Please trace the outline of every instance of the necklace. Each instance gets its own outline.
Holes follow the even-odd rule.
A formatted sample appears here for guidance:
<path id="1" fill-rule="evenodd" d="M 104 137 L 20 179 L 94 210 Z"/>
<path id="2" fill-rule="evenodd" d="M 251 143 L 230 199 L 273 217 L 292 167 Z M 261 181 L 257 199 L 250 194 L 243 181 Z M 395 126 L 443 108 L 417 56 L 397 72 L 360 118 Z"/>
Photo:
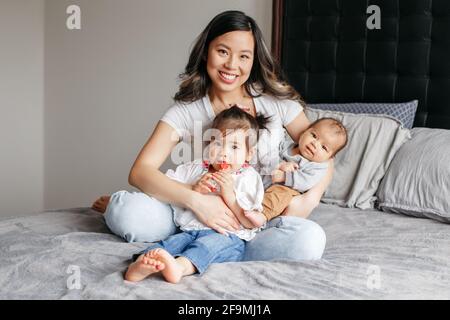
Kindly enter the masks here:
<path id="1" fill-rule="evenodd" d="M 223 111 L 224 110 L 228 109 L 234 105 L 238 105 L 241 109 L 245 111 L 254 117 L 255 117 L 255 110 L 253 100 L 250 101 L 250 105 L 249 108 L 246 104 L 232 103 L 228 104 L 228 106 L 225 106 L 225 103 L 222 108 L 220 108 L 210 100 L 213 111 L 215 115 L 216 115 Z"/>
<path id="2" fill-rule="evenodd" d="M 241 93 L 235 96 L 233 103 L 226 103 L 219 98 L 219 96 L 215 95 L 212 87 L 207 94 L 211 105 L 213 110 L 216 115 L 222 111 L 227 109 L 234 105 L 243 106 L 247 108 L 241 108 L 248 112 L 253 116 L 257 112 L 253 112 L 254 108 L 253 98 L 247 93 L 245 89 L 242 90 Z M 213 97 L 214 95 L 215 99 Z"/>

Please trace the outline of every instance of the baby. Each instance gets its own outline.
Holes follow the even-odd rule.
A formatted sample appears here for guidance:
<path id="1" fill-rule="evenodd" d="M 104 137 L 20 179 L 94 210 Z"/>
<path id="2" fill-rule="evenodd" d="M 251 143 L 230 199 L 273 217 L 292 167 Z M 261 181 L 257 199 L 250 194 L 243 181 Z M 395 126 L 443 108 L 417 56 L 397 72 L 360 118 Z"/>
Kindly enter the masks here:
<path id="1" fill-rule="evenodd" d="M 160 272 L 167 282 L 178 283 L 182 277 L 196 273 L 204 273 L 210 264 L 222 262 L 240 261 L 243 257 L 245 242 L 253 238 L 259 230 L 244 216 L 244 211 L 250 211 L 261 212 L 264 193 L 263 181 L 257 171 L 248 164 L 254 154 L 259 130 L 264 129 L 269 119 L 259 115 L 255 118 L 235 105 L 217 115 L 212 124 L 212 129 L 216 134 L 212 136 L 206 151 L 207 161 L 198 160 L 178 166 L 175 171 L 169 169 L 166 175 L 173 179 L 183 183 L 194 185 L 193 190 L 203 193 L 211 193 L 214 197 L 213 182 L 216 186 L 216 196 L 220 196 L 241 223 L 241 230 L 223 235 L 209 228 L 199 221 L 192 211 L 172 205 L 176 225 L 180 227 L 182 231 L 154 244 L 132 257 L 134 262 L 129 265 L 124 278 L 129 281 L 140 281 L 152 274 Z"/>
<path id="2" fill-rule="evenodd" d="M 268 221 L 282 214 L 290 202 L 293 197 L 307 191 L 319 182 L 323 178 L 327 171 L 328 167 L 328 160 L 334 157 L 347 143 L 347 131 L 343 124 L 336 119 L 328 118 L 322 118 L 311 124 L 301 135 L 297 144 L 287 141 L 283 142 L 280 146 L 280 155 L 284 161 L 280 163 L 277 169 L 272 172 L 272 181 L 274 185 L 270 186 L 266 191 L 263 202 L 263 211 L 246 211 L 244 215 L 253 223 L 253 227 L 259 227 L 263 225 Z"/>

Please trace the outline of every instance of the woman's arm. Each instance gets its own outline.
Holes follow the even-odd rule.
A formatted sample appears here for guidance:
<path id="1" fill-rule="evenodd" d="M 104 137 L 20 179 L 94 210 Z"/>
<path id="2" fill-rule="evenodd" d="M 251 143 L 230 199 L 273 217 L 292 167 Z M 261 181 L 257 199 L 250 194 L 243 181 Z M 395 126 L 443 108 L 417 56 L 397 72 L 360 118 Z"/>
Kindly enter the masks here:
<path id="1" fill-rule="evenodd" d="M 320 202 L 321 197 L 330 183 L 331 182 L 334 170 L 334 161 L 329 159 L 329 166 L 326 174 L 319 183 L 305 193 L 294 197 L 291 201 L 289 206 L 284 210 L 283 215 L 303 217 L 301 218 L 307 218 Z"/>
<path id="2" fill-rule="evenodd" d="M 143 192 L 164 202 L 191 209 L 204 224 L 219 232 L 224 233 L 224 228 L 231 231 L 239 229 L 239 223 L 220 197 L 204 195 L 197 192 L 193 191 L 191 186 L 174 181 L 161 172 L 159 169 L 162 164 L 170 154 L 172 150 L 179 141 L 179 137 L 174 128 L 162 121 L 159 121 L 154 131 L 140 152 L 131 169 L 129 175 L 129 183 Z"/>
<path id="3" fill-rule="evenodd" d="M 191 197 L 190 186 L 171 179 L 164 175 L 159 169 L 177 143 L 179 138 L 174 129 L 164 122 L 160 121 L 157 125 L 153 133 L 140 152 L 130 171 L 128 180 L 130 184 L 143 192 L 160 200 L 166 202 L 181 206 L 186 204 Z M 160 183 L 155 183 L 157 181 Z"/>
<path id="4" fill-rule="evenodd" d="M 325 177 L 316 185 L 305 193 L 302 194 L 293 198 L 290 204 L 282 214 L 307 218 L 315 207 L 319 204 L 321 198 L 326 189 L 331 182 L 334 170 L 334 161 L 329 159 L 329 166 Z M 311 122 L 307 118 L 304 112 L 301 112 L 295 119 L 286 126 L 286 130 L 294 141 L 298 141 L 302 132 L 307 129 Z"/>
<path id="5" fill-rule="evenodd" d="M 309 126 L 310 122 L 303 111 L 300 114 L 285 127 L 288 133 L 295 143 L 296 142 L 298 141 L 302 132 L 306 130 Z"/>

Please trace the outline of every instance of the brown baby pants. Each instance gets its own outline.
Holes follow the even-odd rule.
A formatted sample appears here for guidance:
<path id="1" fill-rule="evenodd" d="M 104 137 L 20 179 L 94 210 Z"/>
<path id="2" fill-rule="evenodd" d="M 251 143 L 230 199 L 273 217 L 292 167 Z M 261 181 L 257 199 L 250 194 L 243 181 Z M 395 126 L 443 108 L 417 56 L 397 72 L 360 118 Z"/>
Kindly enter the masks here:
<path id="1" fill-rule="evenodd" d="M 297 191 L 289 187 L 281 185 L 271 185 L 265 192 L 263 202 L 262 204 L 263 208 L 263 213 L 268 221 L 282 214 L 285 208 L 289 205 L 292 198 L 301 194 Z"/>

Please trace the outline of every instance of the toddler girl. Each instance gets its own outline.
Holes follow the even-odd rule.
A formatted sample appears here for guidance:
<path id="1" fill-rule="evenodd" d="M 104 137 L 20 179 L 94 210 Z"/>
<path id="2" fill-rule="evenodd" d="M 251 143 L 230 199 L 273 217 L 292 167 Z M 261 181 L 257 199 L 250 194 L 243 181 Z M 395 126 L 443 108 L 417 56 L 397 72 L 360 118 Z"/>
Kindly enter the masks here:
<path id="1" fill-rule="evenodd" d="M 268 118 L 259 115 L 255 118 L 236 106 L 223 111 L 217 115 L 212 124 L 212 137 L 206 151 L 207 155 L 206 160 L 198 160 L 178 166 L 175 171 L 169 169 L 166 175 L 173 179 L 183 183 L 194 185 L 193 190 L 220 196 L 234 214 L 241 224 L 241 230 L 220 234 L 201 223 L 192 211 L 172 205 L 175 222 L 183 231 L 151 245 L 143 251 L 133 256 L 134 262 L 130 264 L 124 278 L 129 281 L 140 281 L 152 274 L 160 272 L 167 282 L 178 283 L 182 277 L 196 273 L 203 274 L 211 263 L 239 261 L 244 257 L 245 241 L 252 239 L 260 228 L 254 228 L 252 223 L 244 216 L 244 211 L 262 211 L 262 202 L 264 194 L 264 189 L 261 177 L 248 163 L 255 152 L 259 129 L 266 129 Z"/>

